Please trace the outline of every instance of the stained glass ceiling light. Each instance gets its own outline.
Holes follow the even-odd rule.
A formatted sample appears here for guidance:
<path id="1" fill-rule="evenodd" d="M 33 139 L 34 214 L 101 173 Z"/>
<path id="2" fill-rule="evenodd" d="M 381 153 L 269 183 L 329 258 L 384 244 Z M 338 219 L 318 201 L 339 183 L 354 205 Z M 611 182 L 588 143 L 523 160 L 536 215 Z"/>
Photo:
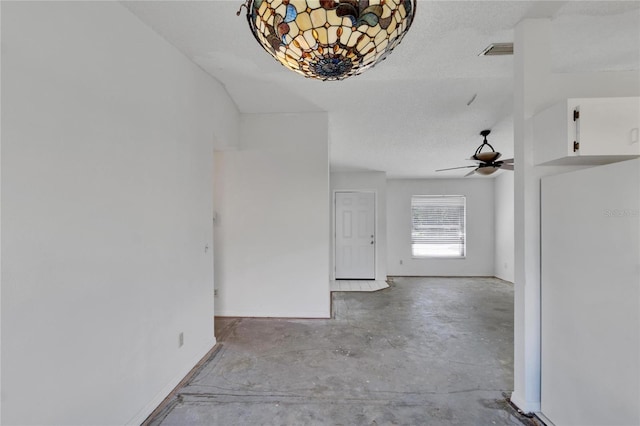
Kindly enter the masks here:
<path id="1" fill-rule="evenodd" d="M 247 18 L 252 32 L 263 48 L 284 66 L 307 77 L 323 80 L 341 80 L 361 73 L 383 60 L 401 41 L 412 23 L 415 14 L 416 0 L 246 0 Z"/>

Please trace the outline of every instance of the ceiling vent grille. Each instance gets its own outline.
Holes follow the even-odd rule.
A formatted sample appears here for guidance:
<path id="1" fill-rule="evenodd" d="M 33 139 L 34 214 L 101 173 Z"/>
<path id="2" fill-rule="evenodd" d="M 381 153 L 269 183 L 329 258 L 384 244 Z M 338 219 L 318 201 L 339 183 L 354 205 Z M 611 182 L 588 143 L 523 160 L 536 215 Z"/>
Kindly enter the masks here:
<path id="1" fill-rule="evenodd" d="M 492 43 L 479 54 L 479 56 L 494 56 L 509 55 L 513 55 L 514 50 L 513 49 L 513 43 Z"/>

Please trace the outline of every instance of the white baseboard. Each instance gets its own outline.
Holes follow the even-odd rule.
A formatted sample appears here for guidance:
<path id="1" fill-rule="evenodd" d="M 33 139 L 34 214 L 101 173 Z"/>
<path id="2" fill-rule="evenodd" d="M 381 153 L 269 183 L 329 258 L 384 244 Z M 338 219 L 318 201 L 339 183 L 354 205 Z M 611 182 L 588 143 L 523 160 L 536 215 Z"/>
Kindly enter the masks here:
<path id="1" fill-rule="evenodd" d="M 518 397 L 515 392 L 511 394 L 510 401 L 519 409 L 523 412 L 527 414 L 539 413 L 541 410 L 540 401 L 526 401 Z"/>
<path id="2" fill-rule="evenodd" d="M 138 426 L 142 424 L 147 418 L 164 400 L 198 363 L 216 344 L 216 340 L 214 337 L 213 340 L 203 346 L 184 368 L 168 383 L 163 387 L 161 391 L 156 394 L 154 398 L 131 419 L 125 424 Z"/>
<path id="3" fill-rule="evenodd" d="M 534 414 L 537 415 L 535 416 L 547 426 L 554 426 L 556 425 L 552 422 L 545 416 L 542 413 L 538 412 Z"/>
<path id="4" fill-rule="evenodd" d="M 281 311 L 262 311 L 258 309 L 233 309 L 227 310 L 218 308 L 214 314 L 218 317 L 235 317 L 258 318 L 280 318 L 303 319 L 328 319 L 332 317 L 329 311 L 291 311 L 287 312 Z"/>

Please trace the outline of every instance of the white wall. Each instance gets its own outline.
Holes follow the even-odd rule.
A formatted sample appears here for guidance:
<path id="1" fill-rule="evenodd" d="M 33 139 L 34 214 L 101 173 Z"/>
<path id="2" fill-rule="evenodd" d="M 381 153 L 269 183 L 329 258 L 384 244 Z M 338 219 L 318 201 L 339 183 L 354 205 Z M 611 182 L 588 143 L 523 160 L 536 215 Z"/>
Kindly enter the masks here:
<path id="1" fill-rule="evenodd" d="M 388 275 L 405 276 L 494 276 L 494 188 L 492 179 L 475 178 L 477 179 L 394 179 L 388 180 L 387 191 L 387 250 L 388 256 L 387 271 Z M 412 258 L 411 251 L 411 195 L 466 195 L 466 235 L 467 253 L 465 259 Z"/>
<path id="2" fill-rule="evenodd" d="M 269 114 L 242 115 L 240 149 L 236 151 L 220 151 L 215 154 L 216 181 L 215 198 L 217 217 L 215 229 L 216 249 L 215 265 L 218 294 L 216 301 L 216 314 L 223 316 L 281 317 L 330 317 L 329 268 L 329 214 L 328 119 L 325 113 Z"/>
<path id="3" fill-rule="evenodd" d="M 226 145 L 237 136 L 237 112 L 222 88 L 117 2 L 2 2 L 2 423 L 7 424 L 139 424 L 174 386 L 215 343 L 213 332 L 213 273 L 212 240 L 212 172 L 214 138 Z M 184 346 L 179 349 L 178 334 L 184 332 Z"/>
<path id="4" fill-rule="evenodd" d="M 334 209 L 335 199 L 334 195 L 336 191 L 347 190 L 369 192 L 374 192 L 376 201 L 375 212 L 376 232 L 375 275 L 375 279 L 380 280 L 386 280 L 387 274 L 387 258 L 386 254 L 387 238 L 387 205 L 386 194 L 387 188 L 386 177 L 386 173 L 382 172 L 332 172 L 330 178 L 330 183 L 332 200 L 330 213 L 331 221 L 331 227 L 330 242 L 331 246 L 330 265 L 330 273 L 331 279 L 335 279 L 335 234 L 334 229 L 335 213 Z"/>
<path id="5" fill-rule="evenodd" d="M 512 172 L 503 172 L 494 179 L 494 201 L 495 223 L 495 246 L 494 275 L 499 278 L 514 283 L 514 177 Z"/>
<path id="6" fill-rule="evenodd" d="M 540 314 L 541 310 L 540 301 L 540 180 L 542 176 L 573 170 L 581 166 L 534 166 L 533 154 L 536 148 L 532 127 L 532 115 L 566 98 L 636 96 L 640 93 L 640 80 L 638 71 L 587 73 L 551 73 L 550 47 L 553 43 L 550 19 L 530 19 L 521 21 L 516 27 L 514 34 L 514 156 L 515 160 L 514 187 L 515 282 L 514 294 L 514 391 L 511 396 L 512 402 L 526 413 L 540 411 Z"/>

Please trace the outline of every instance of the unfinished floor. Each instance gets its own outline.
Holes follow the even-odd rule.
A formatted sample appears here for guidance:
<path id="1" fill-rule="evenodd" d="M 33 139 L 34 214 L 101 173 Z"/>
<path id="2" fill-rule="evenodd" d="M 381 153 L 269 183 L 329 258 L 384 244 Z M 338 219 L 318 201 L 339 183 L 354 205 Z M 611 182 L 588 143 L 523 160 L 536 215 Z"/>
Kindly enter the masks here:
<path id="1" fill-rule="evenodd" d="M 319 320 L 216 318 L 216 331 L 221 347 L 178 392 L 176 397 L 148 422 L 155 425 L 396 425 L 520 425 L 529 423 L 528 419 L 519 417 L 506 402 L 504 397 L 513 387 L 513 286 L 503 281 L 489 278 L 395 278 L 388 289 L 372 293 L 333 293 L 333 319 Z"/>

